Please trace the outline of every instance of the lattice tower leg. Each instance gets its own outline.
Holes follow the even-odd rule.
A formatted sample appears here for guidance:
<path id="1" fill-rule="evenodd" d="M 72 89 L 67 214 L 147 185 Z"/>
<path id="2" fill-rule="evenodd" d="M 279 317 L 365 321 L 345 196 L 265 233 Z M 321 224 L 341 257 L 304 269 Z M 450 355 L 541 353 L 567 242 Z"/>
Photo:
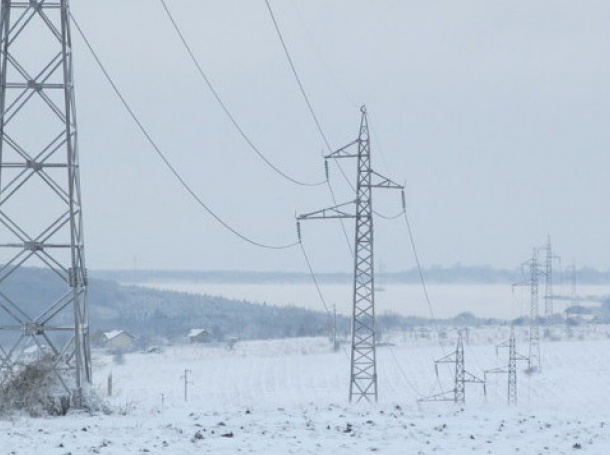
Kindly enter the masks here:
<path id="1" fill-rule="evenodd" d="M 88 319 L 87 279 L 85 265 L 81 199 L 69 5 L 69 0 L 41 0 L 19 1 L 3 0 L 0 7 L 0 227 L 0 348 L 0 383 L 4 382 L 14 370 L 36 359 L 31 355 L 50 359 L 47 374 L 56 376 L 77 405 L 81 404 L 84 386 L 91 381 L 91 368 Z M 37 274 L 57 280 L 41 291 L 45 298 L 16 291 L 18 283 L 29 276 L 35 278 Z M 25 274 L 25 267 L 38 267 Z M 37 289 L 33 281 L 30 288 Z"/>

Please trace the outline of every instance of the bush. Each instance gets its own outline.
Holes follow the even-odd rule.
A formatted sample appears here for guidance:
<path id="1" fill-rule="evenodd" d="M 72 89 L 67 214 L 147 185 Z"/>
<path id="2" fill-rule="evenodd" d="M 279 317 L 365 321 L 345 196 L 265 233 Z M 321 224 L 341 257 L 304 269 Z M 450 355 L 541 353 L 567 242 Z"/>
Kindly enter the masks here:
<path id="1" fill-rule="evenodd" d="M 5 414 L 13 410 L 25 411 L 32 416 L 40 416 L 44 414 L 57 416 L 67 414 L 71 407 L 70 394 L 53 371 L 55 363 L 53 357 L 49 355 L 25 365 L 16 366 L 7 374 L 3 383 L 0 387 L 0 413 Z"/>

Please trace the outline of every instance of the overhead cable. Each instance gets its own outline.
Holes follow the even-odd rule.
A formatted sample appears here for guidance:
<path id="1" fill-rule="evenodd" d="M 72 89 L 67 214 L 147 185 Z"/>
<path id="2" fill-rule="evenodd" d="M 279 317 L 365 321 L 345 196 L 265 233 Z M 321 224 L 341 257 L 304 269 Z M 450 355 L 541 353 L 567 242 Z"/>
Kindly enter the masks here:
<path id="1" fill-rule="evenodd" d="M 265 0 L 266 5 L 279 39 L 292 72 L 312 118 L 329 153 L 333 153 L 333 149 L 322 127 L 320 122 L 302 82 L 292 58 L 289 50 L 269 1 Z M 346 229 L 344 220 L 340 218 L 340 224 L 350 252 L 353 258 L 353 252 L 349 238 Z M 326 164 L 326 182 L 330 192 L 334 205 L 337 205 L 336 197 L 328 176 L 328 168 Z M 344 179 L 355 193 L 355 189 L 338 161 L 337 165 Z"/>
<path id="2" fill-rule="evenodd" d="M 435 315 L 424 276 L 415 242 L 413 233 L 409 219 L 407 214 L 405 201 L 403 195 L 403 215 L 407 228 L 412 249 L 416 263 L 421 283 L 429 311 L 439 339 L 439 343 L 442 353 L 446 356 L 445 349 L 440 338 L 440 328 Z"/>
<path id="3" fill-rule="evenodd" d="M 299 235 L 299 242 L 303 256 L 307 265 L 310 276 L 316 288 L 318 296 L 325 310 L 330 318 L 334 317 L 333 316 L 326 302 L 326 300 L 323 294 L 317 277 L 310 260 L 307 254 L 300 235 L 300 224 L 297 223 L 297 228 Z M 345 356 L 349 361 L 349 355 L 343 346 L 343 351 Z"/>
<path id="4" fill-rule="evenodd" d="M 297 71 L 281 31 L 270 4 L 269 0 L 265 0 L 266 5 L 278 36 L 294 76 L 299 86 L 300 90 L 307 105 L 310 113 L 325 144 L 330 153 L 332 152 L 332 148 L 314 110 L 311 102 L 305 90 L 300 77 Z"/>
<path id="5" fill-rule="evenodd" d="M 319 186 L 325 184 L 327 181 L 310 182 L 306 182 L 295 179 L 284 172 L 271 162 L 259 149 L 245 132 L 235 117 L 228 108 L 213 85 L 197 59 L 175 19 L 164 0 L 159 0 L 179 38 L 200 75 L 208 87 L 214 97 L 228 118 L 240 135 L 252 150 L 272 169 L 278 174 L 287 180 L 301 186 Z"/>
<path id="6" fill-rule="evenodd" d="M 298 241 L 291 243 L 280 245 L 275 245 L 260 243 L 244 235 L 231 226 L 212 210 L 195 192 L 188 184 L 172 164 L 153 139 L 136 115 L 116 85 L 103 64 L 76 20 L 71 12 L 71 18 L 78 32 L 110 85 L 118 98 L 138 128 L 152 147 L 158 156 L 180 184 L 197 203 L 203 209 L 227 230 L 244 241 L 255 246 L 267 249 L 278 250 L 287 249 L 298 245 Z"/>

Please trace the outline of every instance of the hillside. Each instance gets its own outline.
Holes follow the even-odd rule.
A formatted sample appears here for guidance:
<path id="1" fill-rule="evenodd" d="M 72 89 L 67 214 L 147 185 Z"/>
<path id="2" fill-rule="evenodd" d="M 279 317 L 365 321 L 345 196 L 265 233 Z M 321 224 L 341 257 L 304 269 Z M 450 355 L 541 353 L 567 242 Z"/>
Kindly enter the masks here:
<path id="1" fill-rule="evenodd" d="M 161 291 L 134 286 L 124 286 L 115 282 L 92 278 L 90 282 L 89 291 L 91 333 L 114 329 L 124 329 L 135 335 L 143 342 L 156 336 L 172 339 L 182 339 L 191 328 L 206 328 L 211 332 L 213 339 L 221 340 L 228 336 L 237 336 L 243 339 L 259 339 L 317 335 L 329 333 L 329 318 L 328 314 L 292 307 L 276 307 L 206 295 L 194 295 L 185 293 Z M 33 268 L 24 268 L 15 272 L 13 276 L 3 284 L 2 292 L 11 296 L 18 296 L 29 314 L 39 314 L 47 308 L 50 296 L 61 294 L 65 289 L 50 271 Z M 0 311 L 0 325 L 12 323 L 6 313 Z M 339 317 L 339 324 L 345 331 L 348 326 L 347 318 Z M 66 312 L 64 319 L 71 316 Z M 63 323 L 72 322 L 66 319 Z"/>

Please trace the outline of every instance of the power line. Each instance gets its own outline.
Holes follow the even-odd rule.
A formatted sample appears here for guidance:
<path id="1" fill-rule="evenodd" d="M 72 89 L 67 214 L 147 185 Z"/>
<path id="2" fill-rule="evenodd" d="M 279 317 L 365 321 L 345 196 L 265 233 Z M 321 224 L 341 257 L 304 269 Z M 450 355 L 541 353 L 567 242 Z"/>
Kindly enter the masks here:
<path id="1" fill-rule="evenodd" d="M 329 152 L 332 152 L 332 148 L 323 130 L 309 98 L 305 90 L 298 73 L 294 64 L 287 46 L 272 9 L 269 0 L 265 0 L 266 5 L 273 23 L 276 31 L 285 53 L 293 74 L 299 86 L 300 90 L 307 105 L 310 113 L 325 144 Z"/>
<path id="2" fill-rule="evenodd" d="M 331 154 L 334 151 L 322 127 L 320 122 L 302 82 L 292 58 L 289 50 L 269 1 L 265 0 L 268 11 L 290 67 L 302 95 L 305 101 L 310 114 L 326 147 Z M 328 174 L 328 167 L 326 164 L 326 182 L 330 192 L 333 204 L 337 206 L 337 201 Z M 340 224 L 350 252 L 353 258 L 353 252 L 343 219 L 340 219 Z M 350 181 L 345 172 L 339 163 L 336 163 L 343 177 L 354 193 L 357 191 Z"/>
<path id="3" fill-rule="evenodd" d="M 292 4 L 301 23 L 302 27 L 310 41 L 313 49 L 322 65 L 326 70 L 330 77 L 334 82 L 352 108 L 357 108 L 359 105 L 352 97 L 349 92 L 337 77 L 325 58 L 323 56 L 320 50 L 320 47 L 317 41 L 313 36 L 307 25 L 300 8 L 299 9 L 298 3 L 293 0 Z"/>
<path id="4" fill-rule="evenodd" d="M 327 313 L 329 317 L 333 318 L 333 314 L 331 313 L 320 287 L 319 282 L 315 273 L 313 267 L 304 247 L 300 234 L 300 226 L 297 222 L 297 229 L 299 233 L 299 244 L 304 258 L 307 265 L 310 276 L 316 288 L 319 298 Z M 350 360 L 349 355 L 343 345 L 343 351 L 348 361 Z"/>
<path id="5" fill-rule="evenodd" d="M 404 192 L 403 195 L 403 215 L 406 224 L 413 253 L 416 263 L 420 279 L 427 304 L 439 341 L 440 348 L 444 355 L 446 355 L 444 347 L 440 339 L 440 330 L 433 308 L 422 269 L 421 264 L 417 250 L 411 225 L 406 209 L 406 205 L 404 199 Z"/>
<path id="6" fill-rule="evenodd" d="M 245 132 L 227 106 L 224 102 L 199 63 L 185 37 L 168 7 L 165 0 L 159 0 L 169 19 L 196 68 L 216 100 L 228 118 L 240 135 L 253 151 L 272 169 L 278 174 L 287 180 L 301 186 L 318 186 L 323 185 L 326 181 L 312 182 L 304 182 L 296 179 L 288 175 L 272 163 L 260 150 L 253 142 Z"/>
<path id="7" fill-rule="evenodd" d="M 406 210 L 404 210 L 402 214 L 404 215 L 404 219 L 408 230 L 410 242 L 416 263 L 420 279 L 430 314 L 436 326 L 438 333 L 438 326 L 429 295 L 426 284 L 418 254 L 411 226 Z"/>
<path id="8" fill-rule="evenodd" d="M 168 169 L 183 187 L 198 204 L 202 208 L 227 230 L 244 241 L 258 247 L 275 250 L 287 249 L 296 246 L 299 242 L 295 242 L 287 244 L 279 245 L 264 244 L 253 240 L 242 234 L 231 226 L 206 205 L 188 184 L 164 154 L 140 121 L 116 85 L 82 30 L 72 12 L 70 16 L 78 32 L 104 75 L 106 79 L 136 125 Z"/>

